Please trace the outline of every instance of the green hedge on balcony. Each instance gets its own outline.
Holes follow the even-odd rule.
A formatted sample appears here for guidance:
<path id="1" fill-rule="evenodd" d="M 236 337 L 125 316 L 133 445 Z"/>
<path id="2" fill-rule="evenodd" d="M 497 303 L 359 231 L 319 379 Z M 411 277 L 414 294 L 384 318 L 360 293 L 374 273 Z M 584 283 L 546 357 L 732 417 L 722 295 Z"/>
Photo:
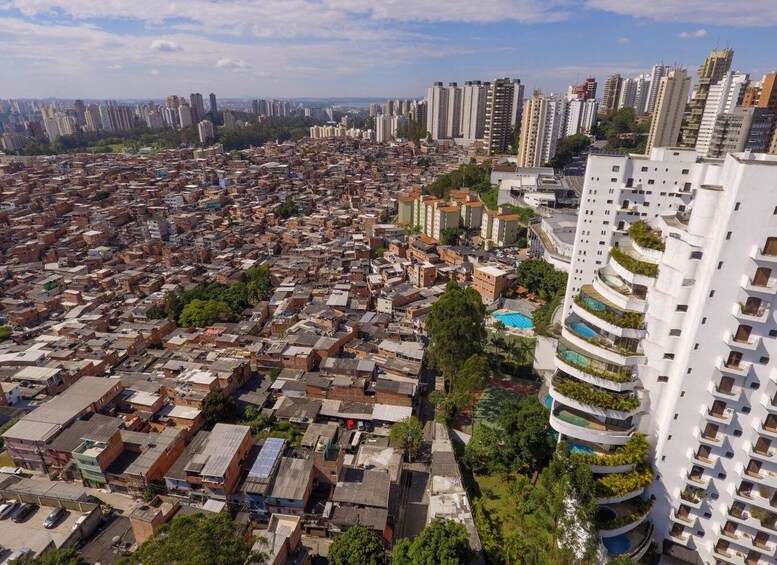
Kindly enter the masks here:
<path id="1" fill-rule="evenodd" d="M 638 312 L 626 311 L 620 316 L 609 310 L 597 310 L 590 307 L 579 295 L 575 297 L 575 303 L 587 311 L 593 314 L 603 320 L 618 327 L 632 329 L 641 329 L 644 324 L 644 315 Z"/>
<path id="2" fill-rule="evenodd" d="M 610 253 L 612 258 L 623 267 L 634 274 L 650 277 L 656 277 L 658 274 L 658 265 L 637 260 L 624 252 L 617 247 L 613 247 Z"/>
<path id="3" fill-rule="evenodd" d="M 615 474 L 605 475 L 597 479 L 597 496 L 602 498 L 606 497 L 623 496 L 629 493 L 645 488 L 651 484 L 654 478 L 654 474 L 649 465 L 644 464 L 625 474 Z"/>
<path id="4" fill-rule="evenodd" d="M 637 432 L 628 442 L 614 452 L 609 454 L 605 454 L 574 452 L 569 457 L 578 462 L 590 465 L 613 467 L 624 465 L 638 464 L 644 462 L 649 452 L 650 446 L 645 435 Z"/>
<path id="5" fill-rule="evenodd" d="M 645 221 L 640 220 L 632 224 L 629 228 L 629 235 L 634 242 L 644 248 L 665 251 L 665 245 L 661 237 L 661 233 L 650 228 Z"/>
<path id="6" fill-rule="evenodd" d="M 614 372 L 596 368 L 589 364 L 587 365 L 577 362 L 558 353 L 557 356 L 561 361 L 593 376 L 597 377 L 617 383 L 625 383 L 630 382 L 634 379 L 632 373 L 628 371 L 618 372 Z"/>
<path id="7" fill-rule="evenodd" d="M 637 521 L 644 517 L 651 509 L 653 505 L 653 499 L 649 499 L 646 501 L 641 501 L 641 502 L 634 511 L 626 515 L 605 520 L 596 520 L 596 526 L 598 530 L 614 530 L 622 527 Z"/>
<path id="8" fill-rule="evenodd" d="M 552 386 L 561 394 L 571 399 L 587 405 L 599 408 L 626 412 L 637 409 L 641 403 L 640 399 L 632 395 L 622 395 L 599 389 L 589 384 L 580 381 L 569 379 L 555 379 Z"/>

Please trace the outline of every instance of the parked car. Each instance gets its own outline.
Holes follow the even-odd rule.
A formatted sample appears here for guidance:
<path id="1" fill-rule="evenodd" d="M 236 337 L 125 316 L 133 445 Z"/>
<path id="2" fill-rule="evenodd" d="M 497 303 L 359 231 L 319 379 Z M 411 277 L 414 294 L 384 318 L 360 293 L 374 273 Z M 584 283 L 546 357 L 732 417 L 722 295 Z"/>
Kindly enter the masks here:
<path id="1" fill-rule="evenodd" d="M 11 565 L 19 562 L 28 557 L 34 556 L 32 550 L 26 547 L 22 547 L 22 548 L 14 552 L 5 559 L 2 563 L 2 565 Z"/>
<path id="2" fill-rule="evenodd" d="M 82 514 L 74 523 L 72 527 L 73 531 L 77 530 L 86 520 L 89 515 L 90 514 Z"/>
<path id="3" fill-rule="evenodd" d="M 4 466 L 0 468 L 0 473 L 12 474 L 18 476 L 22 474 L 24 470 L 20 467 Z"/>
<path id="4" fill-rule="evenodd" d="M 18 506 L 17 502 L 13 500 L 10 500 L 1 505 L 0 506 L 0 519 L 4 519 L 11 515 L 11 513 L 15 511 Z"/>
<path id="5" fill-rule="evenodd" d="M 57 507 L 52 510 L 49 514 L 45 520 L 43 524 L 44 528 L 49 529 L 54 528 L 60 520 L 66 513 L 65 508 Z"/>
<path id="6" fill-rule="evenodd" d="M 31 514 L 38 508 L 37 505 L 29 503 L 25 503 L 18 508 L 11 518 L 13 522 L 21 522 Z"/>

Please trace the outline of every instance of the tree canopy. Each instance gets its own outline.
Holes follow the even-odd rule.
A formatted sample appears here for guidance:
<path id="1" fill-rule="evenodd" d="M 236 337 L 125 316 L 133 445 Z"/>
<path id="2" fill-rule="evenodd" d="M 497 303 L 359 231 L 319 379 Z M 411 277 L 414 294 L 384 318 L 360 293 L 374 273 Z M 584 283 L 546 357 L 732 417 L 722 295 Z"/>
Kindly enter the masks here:
<path id="1" fill-rule="evenodd" d="M 490 178 L 491 170 L 491 161 L 486 161 L 481 164 L 472 163 L 467 163 L 460 165 L 458 169 L 449 172 L 442 175 L 433 181 L 423 189 L 424 194 L 430 194 L 445 200 L 449 198 L 451 190 L 467 187 L 478 193 L 482 192 L 491 188 Z"/>
<path id="2" fill-rule="evenodd" d="M 517 270 L 517 275 L 516 279 L 519 285 L 526 287 L 531 292 L 536 294 L 545 299 L 552 298 L 558 293 L 566 288 L 567 280 L 567 274 L 541 259 L 535 259 L 521 262 Z"/>
<path id="3" fill-rule="evenodd" d="M 328 560 L 331 565 L 350 565 L 354 564 L 367 565 L 381 565 L 386 562 L 384 545 L 380 539 L 371 531 L 360 525 L 355 525 L 332 541 L 328 554 Z"/>
<path id="4" fill-rule="evenodd" d="M 4 325 L 0 327 L 0 341 L 3 341 L 10 338 L 12 333 L 12 329 L 10 326 Z"/>
<path id="5" fill-rule="evenodd" d="M 202 401 L 201 410 L 207 426 L 211 427 L 215 424 L 221 421 L 234 419 L 237 411 L 234 400 L 230 397 L 224 395 L 222 391 L 217 389 L 209 392 Z"/>
<path id="6" fill-rule="evenodd" d="M 459 244 L 459 238 L 463 231 L 463 229 L 457 226 L 448 226 L 442 230 L 440 240 L 442 244 L 447 245 L 452 245 L 454 246 Z"/>
<path id="7" fill-rule="evenodd" d="M 200 514 L 177 514 L 169 524 L 162 527 L 159 534 L 141 545 L 137 552 L 118 561 L 122 565 L 242 565 L 248 560 L 251 564 L 265 562 L 261 555 L 251 554 L 251 540 L 244 536 L 238 525 L 224 512 L 207 516 Z"/>
<path id="8" fill-rule="evenodd" d="M 52 549 L 37 557 L 27 557 L 15 562 L 18 565 L 86 565 L 86 561 L 79 557 L 75 546 L 71 545 L 66 547 Z"/>
<path id="9" fill-rule="evenodd" d="M 421 446 L 423 441 L 423 426 L 419 419 L 414 416 L 410 416 L 393 424 L 390 430 L 390 437 L 392 444 L 402 447 L 411 459 L 417 453 Z"/>
<path id="10" fill-rule="evenodd" d="M 185 306 L 182 311 L 179 320 L 179 325 L 183 327 L 204 327 L 209 326 L 217 322 L 226 322 L 234 320 L 233 312 L 227 302 L 219 300 L 205 300 L 195 299 Z"/>
<path id="11" fill-rule="evenodd" d="M 474 553 L 469 544 L 469 536 L 466 529 L 462 524 L 448 520 L 435 519 L 411 542 L 405 539 L 395 544 L 393 555 L 394 565 L 465 565 L 471 563 L 474 557 Z"/>
<path id="12" fill-rule="evenodd" d="M 589 147 L 591 143 L 590 139 L 586 134 L 579 133 L 574 135 L 560 138 L 556 144 L 556 149 L 554 157 L 550 161 L 550 166 L 556 169 L 562 169 L 568 165 L 574 158 L 579 155 Z"/>
<path id="13" fill-rule="evenodd" d="M 455 375 L 458 370 L 470 356 L 482 353 L 487 333 L 485 327 L 485 310 L 480 295 L 472 288 L 463 289 L 454 281 L 450 281 L 444 292 L 433 306 L 427 319 L 426 330 L 431 339 L 429 350 L 430 360 L 435 367 L 443 371 L 453 389 Z"/>

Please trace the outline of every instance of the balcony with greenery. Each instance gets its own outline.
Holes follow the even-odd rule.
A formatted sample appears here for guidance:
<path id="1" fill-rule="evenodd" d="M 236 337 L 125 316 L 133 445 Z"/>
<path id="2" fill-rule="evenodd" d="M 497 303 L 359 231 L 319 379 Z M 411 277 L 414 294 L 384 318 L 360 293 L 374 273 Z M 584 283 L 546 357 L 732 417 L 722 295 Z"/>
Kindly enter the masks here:
<path id="1" fill-rule="evenodd" d="M 591 293 L 581 290 L 580 294 L 574 298 L 575 303 L 583 309 L 608 323 L 621 328 L 632 329 L 643 329 L 645 324 L 644 319 L 644 315 L 638 312 L 625 311 L 615 308 L 592 296 Z"/>
<path id="2" fill-rule="evenodd" d="M 600 389 L 592 385 L 577 380 L 555 377 L 552 386 L 556 390 L 562 395 L 583 404 L 607 410 L 613 410 L 623 412 L 628 412 L 638 409 L 642 401 L 632 393 L 616 393 Z"/>
<path id="3" fill-rule="evenodd" d="M 638 491 L 643 489 L 650 485 L 654 479 L 654 473 L 648 464 L 641 464 L 632 471 L 624 474 L 612 474 L 599 477 L 596 481 L 597 496 L 601 498 L 624 496 L 632 492 Z"/>
<path id="4" fill-rule="evenodd" d="M 629 228 L 629 235 L 636 244 L 644 248 L 661 251 L 665 251 L 665 244 L 661 236 L 661 232 L 653 229 L 648 226 L 646 222 L 641 220 L 632 224 Z"/>
<path id="5" fill-rule="evenodd" d="M 586 332 L 582 332 L 577 324 L 581 323 L 585 324 L 578 319 L 569 319 L 566 325 L 567 329 L 576 337 L 594 345 L 608 350 L 619 355 L 626 357 L 641 354 L 638 350 L 639 340 L 630 338 L 620 338 L 610 339 L 602 335 L 593 328 L 588 327 L 596 334 L 594 337 L 589 337 Z"/>
<path id="6" fill-rule="evenodd" d="M 650 511 L 653 505 L 653 499 L 644 500 L 639 498 L 627 501 L 609 508 L 616 510 L 617 515 L 613 516 L 601 512 L 596 516 L 595 523 L 598 530 L 615 530 L 636 522 L 645 517 Z"/>
<path id="7" fill-rule="evenodd" d="M 649 452 L 650 446 L 645 435 L 637 432 L 627 443 L 614 451 L 610 453 L 593 453 L 573 452 L 570 456 L 573 460 L 590 465 L 595 465 L 605 467 L 614 467 L 626 465 L 638 464 L 645 461 Z"/>
<path id="8" fill-rule="evenodd" d="M 629 370 L 624 370 L 620 366 L 597 360 L 593 358 L 568 347 L 563 343 L 559 343 L 557 350 L 557 358 L 564 363 L 592 376 L 607 380 L 616 383 L 628 383 L 634 380 L 633 373 Z"/>
<path id="9" fill-rule="evenodd" d="M 610 254 L 613 259 L 624 268 L 634 274 L 654 278 L 658 275 L 658 265 L 638 260 L 617 247 L 612 247 Z"/>

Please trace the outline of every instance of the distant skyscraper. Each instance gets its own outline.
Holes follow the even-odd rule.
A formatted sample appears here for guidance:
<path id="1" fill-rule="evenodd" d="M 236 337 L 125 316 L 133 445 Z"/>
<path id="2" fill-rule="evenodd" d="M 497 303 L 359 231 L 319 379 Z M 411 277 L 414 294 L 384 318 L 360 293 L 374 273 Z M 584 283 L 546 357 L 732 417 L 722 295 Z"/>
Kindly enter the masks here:
<path id="1" fill-rule="evenodd" d="M 517 157 L 518 167 L 540 167 L 550 160 L 555 154 L 555 147 L 561 126 L 563 101 L 554 96 L 546 97 L 536 91 L 532 97 L 528 99 L 524 105 L 522 116 L 520 139 Z"/>
<path id="2" fill-rule="evenodd" d="M 433 140 L 443 139 L 448 137 L 447 126 L 448 99 L 448 90 L 444 87 L 442 82 L 436 82 L 427 90 L 427 130 L 430 134 Z"/>
<path id="3" fill-rule="evenodd" d="M 653 66 L 649 80 L 649 88 L 646 99 L 644 113 L 651 114 L 654 112 L 658 91 L 660 86 L 660 81 L 667 73 L 669 68 L 661 63 Z"/>
<path id="4" fill-rule="evenodd" d="M 223 113 L 224 128 L 228 130 L 232 130 L 236 128 L 236 120 L 233 113 L 227 110 L 226 109 Z"/>
<path id="5" fill-rule="evenodd" d="M 777 154 L 777 72 L 772 72 L 765 75 L 762 80 L 761 89 L 757 104 L 758 108 L 766 108 L 773 117 L 772 126 L 770 135 L 771 139 L 770 146 L 768 150 L 771 153 Z"/>
<path id="6" fill-rule="evenodd" d="M 576 98 L 562 101 L 561 120 L 561 124 L 559 130 L 559 137 L 571 136 L 580 133 L 589 134 L 596 119 L 598 104 L 594 98 L 586 100 Z"/>
<path id="7" fill-rule="evenodd" d="M 622 80 L 617 106 L 618 109 L 625 108 L 634 108 L 636 97 L 637 82 L 636 79 L 626 78 Z"/>
<path id="8" fill-rule="evenodd" d="M 82 100 L 76 100 L 74 103 L 74 108 L 76 116 L 76 121 L 77 125 L 82 126 L 86 125 L 86 106 Z"/>
<path id="9" fill-rule="evenodd" d="M 189 104 L 183 101 L 178 107 L 178 119 L 180 127 L 184 128 L 188 127 L 192 125 L 192 116 Z"/>
<path id="10" fill-rule="evenodd" d="M 617 109 L 622 78 L 620 74 L 615 74 L 607 78 L 604 86 L 600 109 L 603 114 L 607 114 Z"/>
<path id="11" fill-rule="evenodd" d="M 208 120 L 201 120 L 198 125 L 198 130 L 200 142 L 204 144 L 211 140 L 215 138 L 215 134 L 213 124 Z"/>
<path id="12" fill-rule="evenodd" d="M 376 134 L 375 141 L 381 143 L 390 141 L 392 136 L 391 134 L 392 116 L 388 113 L 384 113 L 381 115 L 375 118 L 376 129 L 375 127 Z"/>
<path id="13" fill-rule="evenodd" d="M 733 58 L 733 50 L 729 49 L 713 50 L 698 70 L 698 82 L 688 105 L 689 112 L 686 124 L 682 131 L 681 145 L 685 147 L 695 147 L 706 102 L 710 87 L 721 80 L 730 69 Z"/>
<path id="14" fill-rule="evenodd" d="M 205 111 L 203 98 L 201 93 L 190 93 L 190 98 L 191 118 L 193 123 L 196 123 L 203 119 L 205 115 Z"/>
<path id="15" fill-rule="evenodd" d="M 710 86 L 697 133 L 696 150 L 701 156 L 707 156 L 714 128 L 719 115 L 731 113 L 741 102 L 746 87 L 749 81 L 749 75 L 727 71 L 721 80 Z M 736 151 L 744 150 L 744 143 L 742 148 Z"/>
<path id="16" fill-rule="evenodd" d="M 467 81 L 462 88 L 462 108 L 461 131 L 464 139 L 482 139 L 484 134 L 487 91 L 490 85 L 485 86 L 479 81 Z"/>
<path id="17" fill-rule="evenodd" d="M 513 131 L 521 118 L 524 87 L 518 79 L 501 78 L 493 80 L 487 93 L 484 132 L 485 145 L 489 155 L 507 151 L 513 141 Z"/>
<path id="18" fill-rule="evenodd" d="M 461 133 L 462 95 L 462 90 L 458 86 L 456 82 L 450 82 L 447 89 L 447 95 L 448 105 L 446 130 L 449 137 L 460 137 Z"/>
<path id="19" fill-rule="evenodd" d="M 575 96 L 579 99 L 583 101 L 596 98 L 597 87 L 597 83 L 594 77 L 589 76 L 586 81 L 581 84 L 574 87 L 575 92 Z"/>
<path id="20" fill-rule="evenodd" d="M 690 87 L 691 79 L 685 70 L 676 68 L 671 70 L 661 79 L 656 100 L 656 105 L 651 122 L 651 126 L 647 143 L 646 154 L 649 154 L 654 147 L 676 146 L 679 135 L 684 111 Z"/>
<path id="21" fill-rule="evenodd" d="M 731 112 L 719 114 L 715 120 L 707 147 L 706 156 L 712 158 L 724 158 L 727 153 L 737 153 L 747 150 L 758 153 L 764 153 L 768 151 L 770 134 L 775 117 L 769 113 L 765 107 L 734 107 Z"/>
<path id="22" fill-rule="evenodd" d="M 217 109 L 217 101 L 216 96 L 213 92 L 209 96 L 209 110 L 212 116 L 216 117 L 215 116 L 218 110 Z"/>
<path id="23" fill-rule="evenodd" d="M 636 116 L 641 116 L 645 113 L 645 109 L 650 91 L 650 79 L 648 75 L 641 75 L 635 79 L 635 94 L 634 107 Z"/>

